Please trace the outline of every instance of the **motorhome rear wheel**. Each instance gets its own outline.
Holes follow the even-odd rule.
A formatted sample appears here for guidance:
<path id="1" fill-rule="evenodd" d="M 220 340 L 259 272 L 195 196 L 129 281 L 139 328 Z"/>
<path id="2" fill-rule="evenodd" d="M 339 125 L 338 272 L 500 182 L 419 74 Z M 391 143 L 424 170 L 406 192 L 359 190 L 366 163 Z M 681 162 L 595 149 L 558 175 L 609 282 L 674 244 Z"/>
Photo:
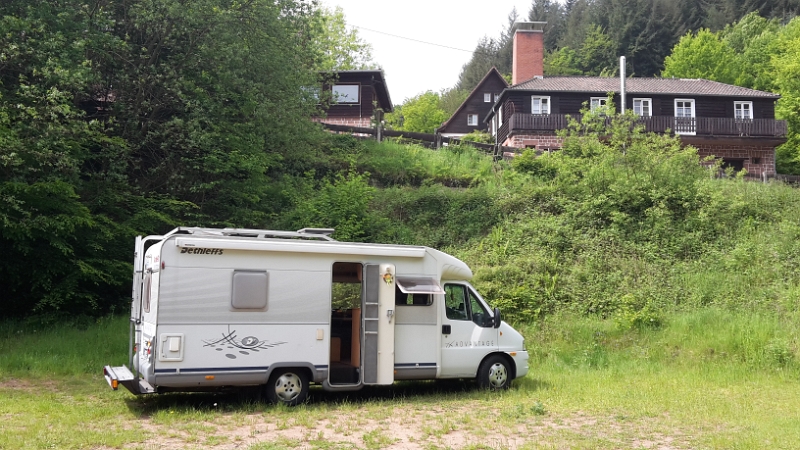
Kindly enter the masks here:
<path id="1" fill-rule="evenodd" d="M 308 376 L 302 371 L 294 369 L 278 369 L 272 375 L 266 387 L 266 395 L 270 402 L 278 404 L 283 404 L 291 406 L 295 406 L 305 401 L 308 395 L 309 387 Z"/>

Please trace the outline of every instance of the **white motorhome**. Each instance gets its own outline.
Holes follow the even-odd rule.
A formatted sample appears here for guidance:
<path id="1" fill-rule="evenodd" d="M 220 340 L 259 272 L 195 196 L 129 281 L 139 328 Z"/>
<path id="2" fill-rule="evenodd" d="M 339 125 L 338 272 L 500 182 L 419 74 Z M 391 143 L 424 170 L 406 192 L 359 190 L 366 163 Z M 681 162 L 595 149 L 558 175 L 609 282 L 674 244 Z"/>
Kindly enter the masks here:
<path id="1" fill-rule="evenodd" d="M 134 394 L 213 390 L 228 387 L 263 386 L 269 400 L 293 405 L 305 401 L 311 382 L 321 384 L 325 390 L 355 390 L 367 385 L 386 385 L 398 380 L 475 378 L 483 388 L 507 389 L 513 379 L 527 374 L 528 358 L 522 335 L 500 319 L 500 310 L 492 310 L 468 282 L 473 273 L 465 263 L 446 253 L 420 246 L 338 242 L 329 237 L 333 229 L 305 229 L 295 232 L 240 229 L 178 228 L 162 236 L 136 237 L 129 356 L 130 368 L 105 366 L 103 375 L 114 390 L 121 384 Z"/>

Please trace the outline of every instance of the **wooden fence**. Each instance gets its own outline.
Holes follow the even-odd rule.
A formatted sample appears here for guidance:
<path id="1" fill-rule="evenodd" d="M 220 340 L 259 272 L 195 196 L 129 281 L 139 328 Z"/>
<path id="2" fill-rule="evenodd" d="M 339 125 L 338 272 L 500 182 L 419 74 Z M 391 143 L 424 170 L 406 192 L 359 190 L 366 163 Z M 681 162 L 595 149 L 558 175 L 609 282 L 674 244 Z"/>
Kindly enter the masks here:
<path id="1" fill-rule="evenodd" d="M 492 155 L 495 159 L 499 159 L 510 154 L 519 154 L 523 149 L 498 145 L 473 142 L 444 136 L 438 133 L 434 134 L 387 130 L 381 127 L 371 128 L 359 127 L 321 123 L 324 128 L 331 131 L 350 133 L 356 136 L 375 138 L 380 142 L 386 138 L 394 138 L 411 141 L 429 148 L 438 149 L 447 145 L 454 145 L 465 144 Z"/>

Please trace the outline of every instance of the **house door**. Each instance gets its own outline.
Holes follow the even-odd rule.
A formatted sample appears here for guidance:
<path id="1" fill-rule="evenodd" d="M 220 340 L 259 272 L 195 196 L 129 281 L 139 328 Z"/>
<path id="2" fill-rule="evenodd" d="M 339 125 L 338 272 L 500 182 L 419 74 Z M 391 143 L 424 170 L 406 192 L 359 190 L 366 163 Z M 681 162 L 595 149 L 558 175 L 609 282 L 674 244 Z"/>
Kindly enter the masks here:
<path id="1" fill-rule="evenodd" d="M 476 377 L 478 366 L 486 355 L 498 350 L 498 329 L 493 327 L 493 318 L 488 307 L 477 294 L 468 284 L 454 283 L 449 283 L 444 286 L 445 296 L 445 313 L 442 318 L 441 353 L 441 364 L 440 377 L 444 378 L 463 377 Z"/>
<path id="2" fill-rule="evenodd" d="M 394 321 L 395 295 L 395 266 L 391 264 L 365 265 L 364 271 L 365 289 L 362 308 L 363 314 L 362 332 L 363 352 L 363 384 L 378 385 L 392 384 L 394 380 Z"/>
<path id="3" fill-rule="evenodd" d="M 674 131 L 676 134 L 691 135 L 696 135 L 695 103 L 693 99 L 675 99 L 675 126 Z"/>

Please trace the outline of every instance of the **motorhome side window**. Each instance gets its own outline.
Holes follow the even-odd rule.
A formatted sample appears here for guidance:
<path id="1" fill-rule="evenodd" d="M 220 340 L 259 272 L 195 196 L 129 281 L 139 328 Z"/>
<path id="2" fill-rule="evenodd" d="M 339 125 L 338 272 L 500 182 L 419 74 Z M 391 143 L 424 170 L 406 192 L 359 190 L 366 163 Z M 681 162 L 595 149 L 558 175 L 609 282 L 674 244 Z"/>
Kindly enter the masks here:
<path id="1" fill-rule="evenodd" d="M 432 298 L 430 294 L 416 293 L 403 293 L 397 285 L 395 288 L 395 305 L 402 305 L 427 306 L 432 305 Z"/>
<path id="2" fill-rule="evenodd" d="M 235 310 L 254 310 L 263 311 L 267 309 L 268 275 L 267 271 L 243 271 L 235 270 L 233 274 L 231 301 L 231 307 Z"/>
<path id="3" fill-rule="evenodd" d="M 474 293 L 465 286 L 456 284 L 447 284 L 445 287 L 445 301 L 446 317 L 451 320 L 462 320 L 467 321 L 471 320 L 478 325 L 484 327 L 491 326 L 492 318 Z"/>

